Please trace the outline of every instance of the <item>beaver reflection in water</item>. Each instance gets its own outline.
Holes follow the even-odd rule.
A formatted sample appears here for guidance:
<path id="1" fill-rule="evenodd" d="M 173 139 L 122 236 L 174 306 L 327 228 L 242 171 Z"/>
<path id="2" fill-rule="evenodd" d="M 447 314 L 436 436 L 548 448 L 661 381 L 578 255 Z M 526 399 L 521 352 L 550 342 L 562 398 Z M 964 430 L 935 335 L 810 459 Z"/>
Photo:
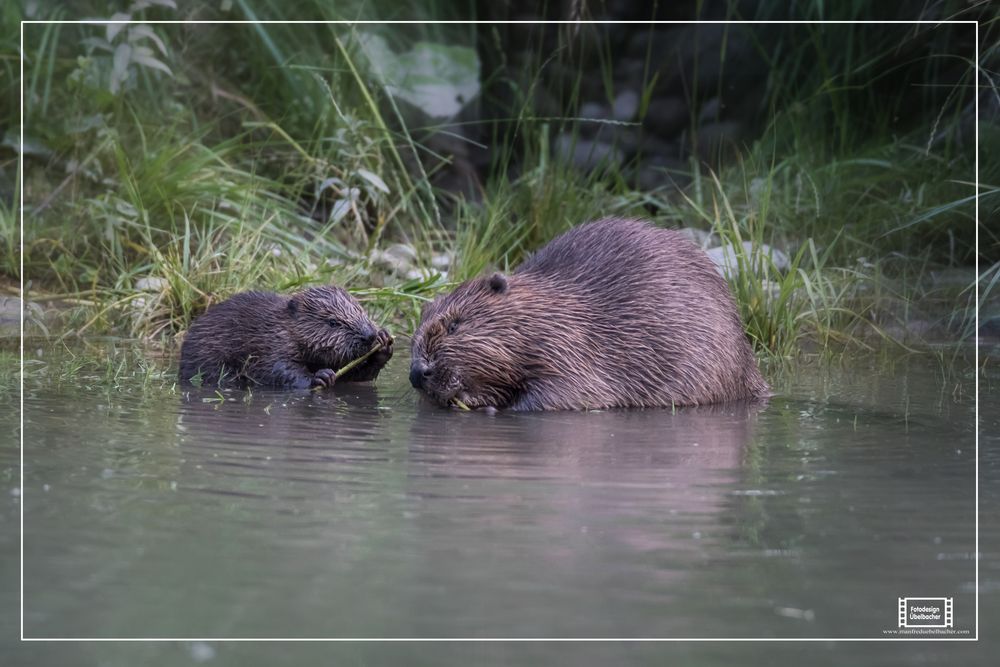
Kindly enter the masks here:
<path id="1" fill-rule="evenodd" d="M 706 254 L 678 233 L 635 220 L 605 219 L 576 227 L 550 242 L 508 276 L 498 273 L 468 281 L 425 307 L 412 343 L 411 384 L 444 406 L 458 400 L 468 406 L 536 410 L 685 406 L 766 396 L 769 388 L 760 374 L 729 289 Z"/>
<path id="2" fill-rule="evenodd" d="M 377 342 L 382 345 L 380 350 L 339 378 L 340 382 L 373 380 L 392 355 L 392 340 L 388 332 L 374 324 L 356 300 L 345 290 L 330 285 L 308 289 L 290 296 L 255 291 L 240 293 L 210 308 L 194 321 L 185 337 L 181 351 L 180 379 L 186 383 L 199 376 L 204 384 L 259 385 L 292 388 L 331 387 L 336 380 L 336 370 L 371 350 Z"/>

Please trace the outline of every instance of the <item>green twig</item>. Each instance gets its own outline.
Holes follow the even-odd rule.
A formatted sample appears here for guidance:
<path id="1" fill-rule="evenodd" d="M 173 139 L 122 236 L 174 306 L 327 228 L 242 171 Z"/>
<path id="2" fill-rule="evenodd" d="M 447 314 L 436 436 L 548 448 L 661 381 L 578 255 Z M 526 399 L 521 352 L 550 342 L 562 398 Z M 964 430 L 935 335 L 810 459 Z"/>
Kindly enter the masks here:
<path id="1" fill-rule="evenodd" d="M 366 360 L 372 355 L 378 351 L 383 347 L 382 343 L 376 343 L 368 352 L 348 363 L 335 373 L 335 377 L 338 379 Z M 390 338 L 389 343 L 391 344 L 394 339 Z"/>

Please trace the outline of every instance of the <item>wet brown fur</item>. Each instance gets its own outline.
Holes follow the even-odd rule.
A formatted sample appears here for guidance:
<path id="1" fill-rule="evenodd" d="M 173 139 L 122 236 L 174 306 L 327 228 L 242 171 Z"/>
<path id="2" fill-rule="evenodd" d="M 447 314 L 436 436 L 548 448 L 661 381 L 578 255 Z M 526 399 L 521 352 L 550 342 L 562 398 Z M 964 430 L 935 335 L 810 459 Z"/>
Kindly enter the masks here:
<path id="1" fill-rule="evenodd" d="M 412 369 L 426 369 L 421 388 L 433 399 L 444 405 L 457 398 L 469 406 L 530 410 L 686 406 L 766 396 L 769 388 L 760 374 L 727 285 L 705 253 L 676 232 L 633 220 L 604 219 L 574 228 L 546 245 L 508 277 L 501 274 L 474 279 L 426 306 L 412 343 Z"/>
<path id="2" fill-rule="evenodd" d="M 379 341 L 386 346 L 336 381 L 372 381 L 393 353 L 388 333 L 374 324 L 356 300 L 345 290 L 330 285 L 308 289 L 290 296 L 255 291 L 240 293 L 210 308 L 193 322 L 183 341 L 179 377 L 187 383 L 198 375 L 206 385 L 231 383 L 240 386 L 253 385 L 301 388 L 334 384 L 334 371 L 367 352 Z"/>

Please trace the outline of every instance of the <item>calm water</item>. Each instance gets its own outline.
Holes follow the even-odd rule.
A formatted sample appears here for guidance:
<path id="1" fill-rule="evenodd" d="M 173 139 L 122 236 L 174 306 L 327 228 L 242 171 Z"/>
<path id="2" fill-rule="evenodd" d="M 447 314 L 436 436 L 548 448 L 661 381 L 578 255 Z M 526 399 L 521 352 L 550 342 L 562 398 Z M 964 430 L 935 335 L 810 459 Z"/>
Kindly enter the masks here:
<path id="1" fill-rule="evenodd" d="M 974 416 L 972 363 L 960 362 L 948 372 L 925 357 L 808 368 L 763 406 L 733 405 L 700 409 L 493 415 L 442 410 L 422 402 L 406 381 L 407 360 L 400 355 L 374 386 L 343 385 L 331 393 L 214 392 L 122 387 L 111 389 L 98 378 L 59 383 L 28 380 L 25 397 L 25 486 L 18 489 L 15 441 L 3 447 L 3 598 L 17 599 L 17 514 L 24 503 L 25 636 L 42 637 L 877 637 L 896 628 L 897 596 L 953 596 L 955 629 L 974 629 Z M 141 649 L 166 662 L 242 663 L 252 646 L 192 643 Z M 995 612 L 1000 591 L 995 538 L 983 534 L 982 609 Z M 983 499 L 996 497 L 999 477 L 996 439 L 982 439 Z M 1000 415 L 996 401 L 984 400 L 980 427 L 995 434 Z M 4 431 L 12 434 L 17 414 L 4 410 Z M 4 618 L 5 635 L 16 634 L 16 618 Z M 604 661 L 597 647 L 580 660 Z M 57 655 L 77 655 L 63 643 Z"/>

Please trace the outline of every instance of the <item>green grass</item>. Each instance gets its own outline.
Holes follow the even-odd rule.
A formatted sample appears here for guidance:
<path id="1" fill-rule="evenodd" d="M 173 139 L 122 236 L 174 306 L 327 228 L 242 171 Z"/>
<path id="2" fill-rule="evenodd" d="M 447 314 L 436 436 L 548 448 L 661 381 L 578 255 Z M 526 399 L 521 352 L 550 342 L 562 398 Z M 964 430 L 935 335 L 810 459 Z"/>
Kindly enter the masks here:
<path id="1" fill-rule="evenodd" d="M 13 199 L 9 204 L 4 200 L 0 200 L 0 273 L 16 280 L 20 274 L 20 235 L 18 215 L 20 204 L 19 200 L 20 192 L 20 173 L 18 170 Z"/>
<path id="2" fill-rule="evenodd" d="M 154 347 L 131 341 L 112 341 L 106 338 L 92 341 L 74 341 L 74 345 L 63 345 L 50 341 L 44 343 L 35 338 L 26 340 L 24 364 L 25 398 L 30 398 L 38 389 L 55 392 L 66 391 L 100 393 L 137 393 L 137 400 L 145 400 L 147 392 L 178 392 L 176 371 L 170 368 L 166 358 Z M 17 401 L 20 381 L 20 359 L 16 348 L 10 351 L 5 344 L 0 350 L 0 405 Z"/>
<path id="3" fill-rule="evenodd" d="M 422 304 L 456 283 L 494 268 L 511 269 L 533 250 L 573 225 L 602 215 L 642 216 L 667 226 L 700 228 L 749 251 L 736 253 L 741 270 L 731 283 L 750 336 L 762 358 L 793 359 L 804 349 L 833 349 L 888 338 L 884 303 L 907 304 L 922 297 L 921 280 L 934 268 L 970 264 L 971 168 L 968 147 L 930 138 L 961 123 L 968 79 L 949 91 L 922 91 L 906 99 L 921 107 L 920 122 L 897 131 L 890 116 L 900 111 L 877 96 L 885 77 L 917 72 L 932 78 L 943 64 L 930 53 L 901 62 L 892 52 L 911 43 L 860 40 L 865 31 L 779 32 L 767 50 L 775 56 L 759 137 L 738 147 L 735 157 L 716 164 L 694 162 L 673 176 L 690 181 L 681 192 L 667 187 L 642 192 L 629 185 L 633 164 L 609 164 L 586 175 L 559 161 L 548 147 L 559 132 L 580 133 L 575 116 L 587 78 L 599 75 L 605 96 L 614 98 L 614 55 L 598 37 L 575 44 L 567 32 L 556 51 L 537 49 L 526 62 L 511 63 L 502 49 L 486 50 L 484 74 L 483 106 L 503 104 L 510 112 L 481 122 L 490 147 L 491 172 L 475 202 L 432 188 L 432 177 L 452 159 L 433 148 L 434 123 L 412 121 L 367 72 L 353 29 L 331 26 L 156 27 L 164 53 L 148 37 L 136 36 L 171 72 L 134 61 L 121 91 L 108 91 L 115 63 L 83 40 L 106 36 L 101 28 L 33 26 L 26 30 L 26 131 L 30 146 L 22 176 L 5 154 L 2 185 L 15 192 L 25 183 L 25 272 L 33 298 L 60 311 L 39 334 L 61 339 L 105 334 L 171 344 L 208 305 L 250 287 L 286 291 L 326 282 L 345 284 L 378 319 L 404 334 L 414 328 Z M 373 28 L 400 49 L 419 39 L 467 43 L 502 40 L 501 29 L 430 25 L 399 30 Z M 0 272 L 17 282 L 17 194 L 0 202 Z M 1000 209 L 1000 151 L 983 150 L 982 211 Z M 397 275 L 378 263 L 379 253 L 395 243 L 414 249 L 416 275 Z M 389 13 L 381 4 L 333 9 L 323 2 L 295 9 L 312 19 Z M 268 18 L 281 11 L 274 2 L 241 0 L 231 10 L 242 17 Z M 951 313 L 952 329 L 971 337 L 968 321 L 973 307 L 967 288 Z M 788 252 L 793 267 L 781 271 L 758 251 L 765 243 Z M 462 18 L 473 6 L 455 9 L 430 3 L 427 17 Z M 444 252 L 453 258 L 446 277 L 438 274 L 431 260 Z M 1000 146 L 1000 130 L 982 127 L 983 146 Z M 983 226 L 987 253 L 1000 248 L 996 230 Z M 995 293 L 995 271 L 983 275 L 983 298 Z M 943 30 L 938 45 L 945 50 L 962 35 Z M 169 9 L 143 9 L 145 17 L 174 18 Z M 865 18 L 866 5 L 854 3 L 845 18 Z M 13 9 L 3 13 L 7 49 Z M 554 115 L 538 101 L 544 96 L 562 110 Z M 648 78 L 643 86 L 644 106 L 656 82 Z M 980 28 L 987 37 L 997 29 L 995 19 Z"/>

